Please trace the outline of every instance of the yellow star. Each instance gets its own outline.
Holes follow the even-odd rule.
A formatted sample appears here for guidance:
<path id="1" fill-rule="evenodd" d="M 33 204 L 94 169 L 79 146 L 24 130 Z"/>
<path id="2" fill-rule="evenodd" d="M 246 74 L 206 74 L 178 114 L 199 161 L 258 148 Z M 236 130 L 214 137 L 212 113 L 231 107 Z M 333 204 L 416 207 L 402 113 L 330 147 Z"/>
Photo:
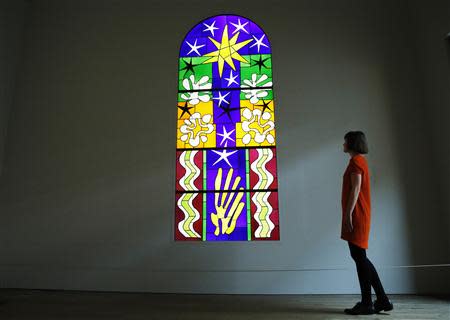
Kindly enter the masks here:
<path id="1" fill-rule="evenodd" d="M 240 55 L 237 51 L 246 45 L 254 39 L 246 40 L 237 44 L 236 42 L 239 35 L 239 32 L 234 35 L 230 40 L 228 37 L 228 29 L 226 24 L 222 35 L 222 39 L 220 43 L 209 36 L 210 41 L 215 45 L 218 50 L 208 53 L 203 56 L 212 57 L 202 63 L 207 63 L 218 62 L 219 73 L 220 77 L 222 76 L 223 68 L 225 61 L 235 71 L 235 67 L 233 59 L 239 60 L 237 61 L 248 63 L 248 61 Z"/>

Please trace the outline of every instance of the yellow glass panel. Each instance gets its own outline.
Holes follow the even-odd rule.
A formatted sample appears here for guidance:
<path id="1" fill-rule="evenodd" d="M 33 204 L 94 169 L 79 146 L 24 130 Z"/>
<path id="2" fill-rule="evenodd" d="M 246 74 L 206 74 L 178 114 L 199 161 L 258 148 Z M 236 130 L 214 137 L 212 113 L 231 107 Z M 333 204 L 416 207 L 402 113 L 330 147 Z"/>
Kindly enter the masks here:
<path id="1" fill-rule="evenodd" d="M 273 101 L 260 100 L 257 104 L 253 104 L 248 100 L 241 100 L 241 123 L 236 123 L 236 139 L 237 137 L 236 145 L 241 147 L 244 146 L 273 146 L 276 144 L 275 137 L 275 133 L 274 110 Z"/>

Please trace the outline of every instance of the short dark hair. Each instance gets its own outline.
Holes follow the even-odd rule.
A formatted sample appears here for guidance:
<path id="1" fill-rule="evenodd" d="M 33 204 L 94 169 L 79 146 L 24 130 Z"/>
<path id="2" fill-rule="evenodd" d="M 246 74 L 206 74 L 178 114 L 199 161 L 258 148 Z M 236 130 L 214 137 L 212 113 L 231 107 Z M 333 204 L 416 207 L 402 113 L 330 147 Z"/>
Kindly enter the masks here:
<path id="1" fill-rule="evenodd" d="M 355 152 L 362 154 L 367 154 L 368 152 L 368 145 L 367 140 L 365 134 L 361 131 L 350 131 L 345 134 L 344 138 L 347 144 L 347 148 Z"/>

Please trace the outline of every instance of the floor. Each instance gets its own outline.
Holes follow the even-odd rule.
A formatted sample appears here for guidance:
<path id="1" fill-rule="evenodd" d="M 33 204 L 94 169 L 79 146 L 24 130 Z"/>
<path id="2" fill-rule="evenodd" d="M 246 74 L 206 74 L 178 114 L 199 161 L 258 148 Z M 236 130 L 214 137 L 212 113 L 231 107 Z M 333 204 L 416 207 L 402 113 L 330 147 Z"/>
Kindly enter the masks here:
<path id="1" fill-rule="evenodd" d="M 407 295 L 394 295 L 390 296 L 395 308 L 393 312 L 367 316 L 350 316 L 343 314 L 343 309 L 353 305 L 359 297 L 355 295 L 200 295 L 178 294 L 123 293 L 43 290 L 0 289 L 0 319 L 5 320 L 28 319 L 54 319 L 63 320 L 81 319 L 85 320 L 96 319 L 114 320 L 119 319 L 147 320 L 158 319 L 208 320 L 235 319 L 281 320 L 286 319 L 351 319 L 355 318 L 376 319 L 417 319 L 424 320 L 429 319 L 450 320 L 450 297 L 438 297 Z"/>

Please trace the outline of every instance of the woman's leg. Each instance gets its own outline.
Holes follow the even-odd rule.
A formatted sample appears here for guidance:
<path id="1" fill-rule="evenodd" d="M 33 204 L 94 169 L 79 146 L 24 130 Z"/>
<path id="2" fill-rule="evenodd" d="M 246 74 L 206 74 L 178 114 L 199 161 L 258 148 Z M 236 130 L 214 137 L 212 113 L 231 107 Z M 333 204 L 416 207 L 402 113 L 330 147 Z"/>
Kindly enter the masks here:
<path id="1" fill-rule="evenodd" d="M 369 267 L 371 276 L 370 278 L 371 286 L 373 287 L 376 294 L 377 298 L 379 301 L 383 301 L 387 299 L 385 292 L 377 272 L 374 266 L 368 258 L 366 256 L 366 260 Z"/>
<path id="2" fill-rule="evenodd" d="M 350 250 L 351 256 L 355 262 L 359 281 L 361 292 L 361 296 L 362 298 L 361 303 L 364 305 L 372 305 L 371 292 L 371 271 L 366 261 L 367 257 L 366 256 L 365 250 L 355 245 L 350 242 L 348 242 Z"/>
<path id="3" fill-rule="evenodd" d="M 358 276 L 360 284 L 363 303 L 371 303 L 371 286 L 373 287 L 379 301 L 383 301 L 387 299 L 385 292 L 380 280 L 377 272 L 371 261 L 367 258 L 366 254 L 366 250 L 348 242 L 349 244 L 351 255 L 355 261 L 357 268 Z"/>

